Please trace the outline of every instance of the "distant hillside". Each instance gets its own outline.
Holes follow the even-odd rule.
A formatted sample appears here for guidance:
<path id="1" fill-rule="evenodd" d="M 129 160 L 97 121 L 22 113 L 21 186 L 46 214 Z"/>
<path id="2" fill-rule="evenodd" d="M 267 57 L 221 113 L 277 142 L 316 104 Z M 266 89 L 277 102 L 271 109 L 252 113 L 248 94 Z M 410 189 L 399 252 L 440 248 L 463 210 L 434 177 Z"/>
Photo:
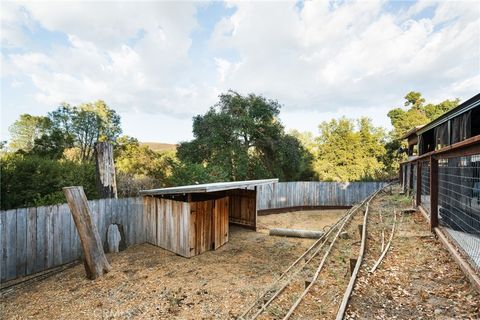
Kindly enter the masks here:
<path id="1" fill-rule="evenodd" d="M 144 145 L 147 146 L 156 152 L 160 152 L 171 151 L 171 150 L 175 151 L 177 146 L 176 144 L 161 143 L 155 142 L 140 142 L 140 145 Z"/>

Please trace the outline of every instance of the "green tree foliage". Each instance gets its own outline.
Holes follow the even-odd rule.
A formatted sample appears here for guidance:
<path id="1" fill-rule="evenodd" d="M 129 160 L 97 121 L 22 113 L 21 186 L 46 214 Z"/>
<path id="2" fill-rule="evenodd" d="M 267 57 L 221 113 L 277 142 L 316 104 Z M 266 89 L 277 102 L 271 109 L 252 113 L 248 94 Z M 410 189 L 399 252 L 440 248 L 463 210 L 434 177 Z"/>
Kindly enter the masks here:
<path id="1" fill-rule="evenodd" d="M 317 139 L 317 151 L 314 163 L 314 169 L 320 180 L 327 181 L 348 181 L 371 180 L 381 178 L 385 174 L 382 159 L 385 155 L 384 140 L 385 134 L 383 129 L 374 127 L 369 118 L 363 118 L 357 121 L 356 126 L 353 120 L 345 118 L 320 123 L 320 135 Z"/>
<path id="2" fill-rule="evenodd" d="M 387 115 L 389 117 L 394 128 L 391 134 L 393 139 L 398 139 L 409 130 L 417 126 L 425 124 L 437 118 L 446 112 L 459 105 L 459 99 L 450 100 L 446 100 L 438 104 L 429 104 L 425 105 L 425 100 L 422 96 L 421 93 L 412 91 L 405 96 L 405 101 L 404 106 L 408 108 L 395 108 L 389 111 Z"/>
<path id="3" fill-rule="evenodd" d="M 399 153 L 399 150 L 406 147 L 406 142 L 400 139 L 405 133 L 415 127 L 426 124 L 434 120 L 458 105 L 460 101 L 458 98 L 453 100 L 446 100 L 438 104 L 434 104 L 430 103 L 425 105 L 425 100 L 419 92 L 411 91 L 405 97 L 404 108 L 395 108 L 389 111 L 387 115 L 390 118 L 393 129 L 390 133 L 390 137 L 385 146 L 387 151 L 384 160 L 386 166 L 386 170 L 392 174 L 398 171 L 399 163 L 407 158 L 404 153 Z"/>
<path id="4" fill-rule="evenodd" d="M 301 177 L 308 166 L 309 159 L 306 151 L 296 138 L 287 135 L 278 119 L 280 108 L 279 102 L 252 94 L 244 96 L 230 90 L 227 94 L 220 95 L 220 101 L 205 114 L 194 117 L 193 124 L 194 141 L 180 143 L 177 151 L 178 157 L 182 162 L 201 165 L 209 172 L 213 171 L 218 172 L 218 177 L 226 177 L 232 181 L 257 178 L 278 177 L 282 179 L 295 179 Z M 193 168 L 195 172 L 200 169 Z"/>
<path id="5" fill-rule="evenodd" d="M 0 183 L 1 193 L 1 210 L 19 207 L 39 206 L 65 202 L 65 198 L 62 191 L 62 187 L 74 185 L 82 185 L 89 199 L 96 198 L 95 177 L 95 172 L 94 165 L 90 163 L 85 163 L 81 164 L 70 161 L 61 161 L 43 158 L 38 156 L 28 155 L 16 153 L 10 153 L 2 156 L 0 164 L 0 169 L 1 179 Z"/>
<path id="6" fill-rule="evenodd" d="M 14 122 L 9 128 L 11 139 L 9 147 L 13 150 L 17 151 L 20 150 L 27 152 L 31 151 L 33 149 L 35 140 L 40 137 L 51 127 L 51 123 L 49 118 L 41 116 L 33 116 L 29 114 L 21 114 L 19 119 Z"/>
<path id="7" fill-rule="evenodd" d="M 93 148 L 95 143 L 99 141 L 115 141 L 121 132 L 120 121 L 120 117 L 114 110 L 109 108 L 101 99 L 93 103 L 88 103 L 73 107 L 67 104 L 63 104 L 54 111 L 49 113 L 47 117 L 35 117 L 27 114 L 23 115 L 12 126 L 10 130 L 12 134 L 11 148 L 15 150 L 21 149 L 32 154 L 53 159 L 57 159 L 61 158 L 65 149 L 74 147 L 78 149 L 78 157 L 80 161 L 87 162 L 93 160 Z"/>

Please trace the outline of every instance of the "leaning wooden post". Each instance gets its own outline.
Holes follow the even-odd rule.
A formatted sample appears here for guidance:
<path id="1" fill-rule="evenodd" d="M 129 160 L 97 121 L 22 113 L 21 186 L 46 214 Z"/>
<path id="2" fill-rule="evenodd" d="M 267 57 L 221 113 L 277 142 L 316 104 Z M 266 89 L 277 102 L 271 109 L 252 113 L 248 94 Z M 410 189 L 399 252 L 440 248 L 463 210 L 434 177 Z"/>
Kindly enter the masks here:
<path id="1" fill-rule="evenodd" d="M 431 231 L 434 232 L 435 227 L 438 227 L 438 169 L 438 159 L 431 155 L 430 160 L 430 217 Z"/>
<path id="2" fill-rule="evenodd" d="M 110 271 L 111 267 L 106 258 L 100 237 L 96 226 L 93 222 L 87 200 L 82 186 L 64 187 L 63 191 L 65 195 L 73 217 L 81 242 L 84 255 L 84 264 L 88 280 L 89 279 L 94 279 Z"/>
<path id="3" fill-rule="evenodd" d="M 107 142 L 97 142 L 95 145 L 96 174 L 97 191 L 100 198 L 117 198 L 117 188 L 116 181 L 115 168 L 113 154 L 113 148 L 111 143 Z"/>

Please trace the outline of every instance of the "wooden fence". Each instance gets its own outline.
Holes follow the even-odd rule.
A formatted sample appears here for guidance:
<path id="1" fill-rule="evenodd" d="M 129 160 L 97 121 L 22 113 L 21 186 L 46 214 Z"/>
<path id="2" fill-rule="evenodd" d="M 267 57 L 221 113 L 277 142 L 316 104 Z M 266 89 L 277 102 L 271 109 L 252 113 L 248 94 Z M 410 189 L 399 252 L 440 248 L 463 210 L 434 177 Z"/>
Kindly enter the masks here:
<path id="1" fill-rule="evenodd" d="M 67 204 L 32 208 L 23 208 L 5 211 L 0 211 L 0 279 L 2 283 L 9 280 L 54 268 L 80 259 L 82 254 L 80 240 L 71 214 Z M 270 185 L 258 186 L 257 206 L 258 210 L 307 206 L 350 206 L 362 200 L 385 184 L 381 182 L 363 182 L 345 183 L 323 182 L 287 182 Z M 107 250 L 107 229 L 112 224 L 122 224 L 125 235 L 126 245 L 140 244 L 146 242 L 146 223 L 143 212 L 143 202 L 142 197 L 134 198 L 92 200 L 88 202 L 105 248 Z"/>
<path id="2" fill-rule="evenodd" d="M 333 182 L 280 182 L 280 183 L 269 185 L 262 185 L 257 188 L 258 192 L 257 199 L 257 210 L 265 210 L 296 207 L 351 206 L 361 201 L 374 192 L 384 186 L 387 182 L 351 182 L 347 183 Z"/>
<path id="3" fill-rule="evenodd" d="M 32 208 L 23 208 L 5 211 L 0 211 L 0 278 L 1 282 L 43 271 L 81 259 L 82 252 L 80 241 L 71 213 L 67 204 Z M 122 199 L 104 199 L 88 201 L 105 249 L 107 248 L 107 230 L 110 224 L 119 224 L 123 225 L 127 246 L 135 244 L 144 243 L 145 239 L 142 198 L 126 198 Z"/>

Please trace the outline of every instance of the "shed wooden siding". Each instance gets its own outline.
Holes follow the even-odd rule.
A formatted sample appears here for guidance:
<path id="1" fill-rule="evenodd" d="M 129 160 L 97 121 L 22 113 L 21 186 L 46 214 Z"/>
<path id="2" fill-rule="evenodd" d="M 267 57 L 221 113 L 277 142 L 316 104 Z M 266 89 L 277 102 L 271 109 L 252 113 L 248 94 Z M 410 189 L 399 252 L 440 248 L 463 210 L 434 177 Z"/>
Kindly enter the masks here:
<path id="1" fill-rule="evenodd" d="M 228 242 L 229 236 L 229 204 L 230 200 L 228 196 L 220 199 L 215 200 L 214 215 L 214 228 L 215 232 L 214 237 L 214 249 L 216 250 L 221 246 Z"/>
<path id="2" fill-rule="evenodd" d="M 228 241 L 228 222 L 229 198 L 225 197 L 217 199 L 192 202 L 179 201 L 149 196 L 144 197 L 144 204 L 146 227 L 146 236 L 147 242 L 168 250 L 185 257 L 191 257 L 207 251 L 217 249 Z"/>
<path id="3" fill-rule="evenodd" d="M 256 208 L 256 194 L 257 194 L 255 190 L 242 190 L 232 190 L 227 193 L 230 199 L 229 210 L 229 219 L 230 223 L 238 224 L 249 227 L 255 229 L 256 227 L 256 219 L 257 215 Z"/>
<path id="4" fill-rule="evenodd" d="M 146 242 L 156 245 L 185 257 L 190 257 L 190 204 L 187 202 L 177 201 L 149 196 L 143 198 L 144 204 L 145 224 Z"/>

